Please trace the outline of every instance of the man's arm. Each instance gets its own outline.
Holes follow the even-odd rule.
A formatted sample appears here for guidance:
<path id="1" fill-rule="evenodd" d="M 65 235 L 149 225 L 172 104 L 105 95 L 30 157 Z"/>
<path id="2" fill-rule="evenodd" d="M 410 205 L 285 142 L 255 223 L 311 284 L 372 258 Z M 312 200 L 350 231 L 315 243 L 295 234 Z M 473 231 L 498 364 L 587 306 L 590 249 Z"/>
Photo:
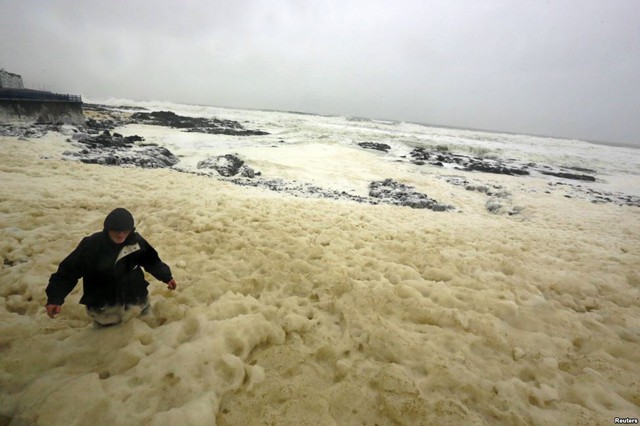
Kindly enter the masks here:
<path id="1" fill-rule="evenodd" d="M 84 270 L 82 261 L 84 249 L 86 245 L 86 238 L 84 238 L 72 253 L 69 254 L 60 264 L 57 271 L 51 275 L 46 291 L 47 297 L 47 314 L 53 318 L 56 314 L 60 312 L 60 307 L 64 302 L 64 300 L 77 284 L 79 278 L 83 276 Z"/>
<path id="2" fill-rule="evenodd" d="M 177 285 L 175 280 L 172 275 L 170 267 L 168 265 L 161 261 L 157 252 L 146 240 L 140 236 L 140 241 L 144 248 L 144 252 L 141 258 L 140 265 L 147 271 L 157 279 L 167 284 L 168 288 L 174 291 Z"/>

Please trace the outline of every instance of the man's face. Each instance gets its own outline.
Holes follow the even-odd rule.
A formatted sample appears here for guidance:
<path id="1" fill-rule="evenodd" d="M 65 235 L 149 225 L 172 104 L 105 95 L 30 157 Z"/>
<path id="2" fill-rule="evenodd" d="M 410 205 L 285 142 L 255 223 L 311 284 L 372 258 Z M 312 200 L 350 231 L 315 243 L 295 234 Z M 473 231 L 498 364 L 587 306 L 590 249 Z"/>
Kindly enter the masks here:
<path id="1" fill-rule="evenodd" d="M 121 231 L 109 230 L 108 233 L 109 236 L 112 241 L 117 244 L 121 244 L 124 242 L 131 232 L 132 231 Z"/>

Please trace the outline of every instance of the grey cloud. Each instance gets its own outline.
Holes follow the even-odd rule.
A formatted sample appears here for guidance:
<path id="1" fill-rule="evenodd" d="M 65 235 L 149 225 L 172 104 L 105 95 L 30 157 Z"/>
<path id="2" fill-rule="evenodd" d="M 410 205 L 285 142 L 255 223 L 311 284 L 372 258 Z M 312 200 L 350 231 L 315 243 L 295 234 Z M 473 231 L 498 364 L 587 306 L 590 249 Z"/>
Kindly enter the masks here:
<path id="1" fill-rule="evenodd" d="M 437 124 L 553 135 L 640 145 L 640 85 L 635 75 L 640 66 L 640 3 L 633 0 L 498 1 L 468 2 L 398 0 L 312 1 L 275 0 L 205 1 L 46 1 L 29 0 L 17 2 L 3 1 L 0 23 L 0 66 L 22 75 L 32 87 L 81 94 L 90 97 L 116 97 L 202 103 L 224 106 L 277 109 L 365 116 Z"/>

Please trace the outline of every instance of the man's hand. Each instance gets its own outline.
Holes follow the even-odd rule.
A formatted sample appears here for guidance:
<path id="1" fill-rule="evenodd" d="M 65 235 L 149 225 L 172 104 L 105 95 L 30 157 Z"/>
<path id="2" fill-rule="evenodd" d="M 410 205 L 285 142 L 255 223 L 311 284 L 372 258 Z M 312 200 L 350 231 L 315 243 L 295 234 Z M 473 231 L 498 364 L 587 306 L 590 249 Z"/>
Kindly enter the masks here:
<path id="1" fill-rule="evenodd" d="M 56 315 L 60 313 L 61 309 L 61 306 L 59 305 L 49 304 L 47 305 L 46 306 L 46 310 L 49 317 L 54 318 L 55 318 Z"/>
<path id="2" fill-rule="evenodd" d="M 172 278 L 169 282 L 166 283 L 169 290 L 175 290 L 177 286 L 176 280 Z"/>

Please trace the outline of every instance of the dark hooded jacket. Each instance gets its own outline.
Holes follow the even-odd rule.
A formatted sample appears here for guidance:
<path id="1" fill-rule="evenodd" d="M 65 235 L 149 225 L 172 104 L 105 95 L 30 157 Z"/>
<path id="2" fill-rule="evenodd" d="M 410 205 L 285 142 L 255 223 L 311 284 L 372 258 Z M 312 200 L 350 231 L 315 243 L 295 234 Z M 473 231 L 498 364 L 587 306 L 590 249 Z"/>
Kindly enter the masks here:
<path id="1" fill-rule="evenodd" d="M 139 304 L 144 302 L 148 294 L 147 288 L 149 284 L 144 278 L 142 267 L 157 279 L 166 283 L 172 280 L 171 269 L 161 261 L 155 249 L 138 233 L 132 231 L 123 244 L 115 244 L 110 238 L 106 229 L 83 239 L 75 250 L 61 262 L 57 271 L 51 275 L 46 291 L 48 299 L 47 304 L 63 305 L 65 297 L 76 287 L 79 277 L 83 278 L 83 295 L 80 302 L 90 308 L 100 308 L 104 306 Z"/>

